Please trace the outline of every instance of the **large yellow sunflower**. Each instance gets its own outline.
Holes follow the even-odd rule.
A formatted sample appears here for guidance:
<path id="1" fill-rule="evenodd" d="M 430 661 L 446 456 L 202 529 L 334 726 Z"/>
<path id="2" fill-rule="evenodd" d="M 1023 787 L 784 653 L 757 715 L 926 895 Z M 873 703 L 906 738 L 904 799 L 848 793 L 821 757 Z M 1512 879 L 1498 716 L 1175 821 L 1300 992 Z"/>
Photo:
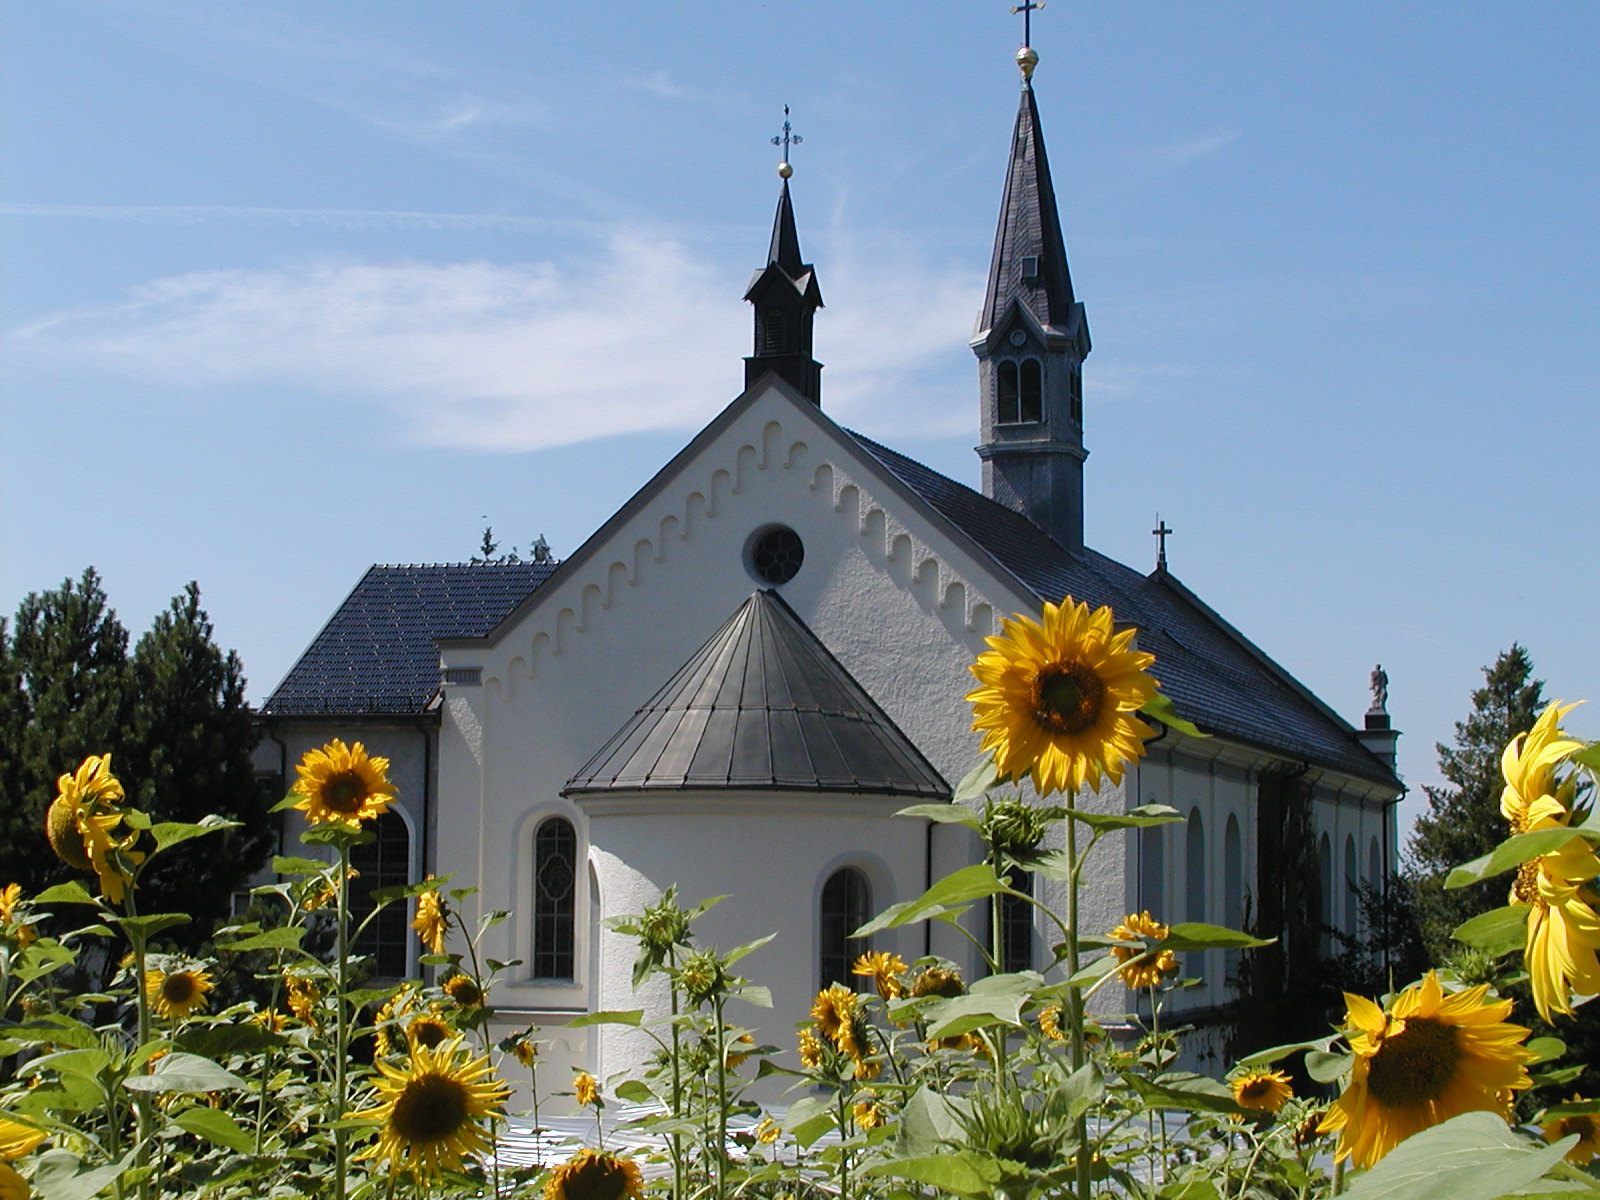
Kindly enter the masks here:
<path id="1" fill-rule="evenodd" d="M 1557 850 L 1520 865 L 1510 893 L 1510 903 L 1529 907 L 1524 956 L 1536 1008 L 1543 1019 L 1552 1023 L 1555 1014 L 1574 1015 L 1571 996 L 1600 994 L 1600 900 L 1593 883 L 1600 874 L 1600 856 L 1582 839 L 1576 837 Z M 1530 807 L 1533 829 L 1555 827 L 1558 822 L 1538 815 L 1544 806 L 1554 804 L 1547 796 Z"/>
<path id="2" fill-rule="evenodd" d="M 1067 596 L 1060 605 L 1045 603 L 1042 622 L 1020 614 L 1002 621 L 1002 635 L 986 638 L 990 649 L 979 656 L 970 669 L 981 685 L 965 697 L 974 707 L 973 729 L 983 732 L 981 750 L 992 751 L 1000 774 L 1016 778 L 1030 773 L 1039 795 L 1099 786 L 1102 776 L 1119 783 L 1125 764 L 1143 755 L 1143 740 L 1154 734 L 1135 714 L 1156 695 L 1157 681 L 1146 673 L 1155 656 L 1130 648 L 1137 631 L 1115 632 L 1110 607 L 1093 610 Z"/>
<path id="3" fill-rule="evenodd" d="M 1275 1114 L 1294 1094 L 1291 1079 L 1284 1072 L 1276 1070 L 1252 1069 L 1245 1072 L 1230 1080 L 1230 1086 L 1235 1102 L 1242 1108 Z"/>
<path id="4" fill-rule="evenodd" d="M 1561 705 L 1559 701 L 1549 705 L 1526 734 L 1513 739 L 1504 749 L 1501 762 L 1505 785 L 1502 792 L 1501 811 L 1515 834 L 1529 829 L 1530 809 L 1541 797 L 1552 796 L 1565 808 L 1569 808 L 1576 781 L 1571 778 L 1559 783 L 1555 779 L 1556 768 L 1574 752 L 1583 748 L 1583 743 L 1570 739 L 1560 725 L 1561 719 L 1577 705 Z"/>
<path id="5" fill-rule="evenodd" d="M 1488 1001 L 1486 984 L 1448 995 L 1430 970 L 1420 984 L 1407 988 L 1395 999 L 1388 1013 L 1370 999 L 1346 993 L 1347 1015 L 1345 1033 L 1355 1058 L 1348 1084 L 1319 1125 L 1320 1132 L 1340 1131 L 1335 1158 L 1349 1158 L 1357 1167 L 1370 1167 L 1407 1137 L 1469 1110 L 1504 1113 L 1502 1093 L 1532 1086 L 1524 1064 L 1537 1057 L 1522 1045 L 1530 1030 L 1504 1021 L 1512 1011 L 1511 1001 Z"/>
<path id="6" fill-rule="evenodd" d="M 30 1200 L 32 1193 L 29 1183 L 10 1166 L 0 1161 L 0 1200 Z"/>
<path id="7" fill-rule="evenodd" d="M 14 1160 L 38 1147 L 45 1139 L 47 1135 L 42 1131 L 4 1117 L 0 1115 L 0 1159 Z"/>
<path id="8" fill-rule="evenodd" d="M 461 1170 L 464 1158 L 484 1152 L 491 1144 L 483 1122 L 499 1118 L 510 1089 L 494 1075 L 486 1056 L 474 1058 L 456 1038 L 435 1049 L 418 1045 L 402 1063 L 377 1060 L 376 1105 L 350 1114 L 352 1118 L 379 1122 L 378 1140 L 360 1157 L 388 1160 L 392 1171 L 406 1166 L 418 1179 L 435 1177 L 444 1169 Z"/>
<path id="9" fill-rule="evenodd" d="M 387 779 L 388 758 L 369 756 L 359 741 L 348 747 L 341 739 L 335 738 L 322 748 L 307 751 L 296 768 L 298 777 L 294 790 L 299 797 L 294 807 L 303 812 L 309 823 L 336 822 L 356 826 L 382 815 L 395 798 L 397 789 Z"/>
<path id="10" fill-rule="evenodd" d="M 545 1187 L 545 1200 L 620 1200 L 624 1197 L 637 1198 L 642 1195 L 643 1183 L 641 1171 L 637 1164 L 628 1157 L 591 1149 L 582 1149 L 567 1162 L 554 1170 Z"/>
<path id="11" fill-rule="evenodd" d="M 1116 969 L 1126 986 L 1136 989 L 1155 988 L 1163 979 L 1178 973 L 1178 962 L 1172 950 L 1161 950 L 1152 955 L 1142 942 L 1161 942 L 1170 935 L 1170 928 L 1153 918 L 1148 911 L 1127 915 L 1122 922 L 1107 935 L 1108 939 L 1135 944 L 1111 947 L 1111 953 L 1123 966 Z"/>
<path id="12" fill-rule="evenodd" d="M 187 968 L 170 972 L 153 969 L 147 970 L 145 980 L 145 995 L 150 1008 L 164 1019 L 173 1020 L 185 1018 L 195 1011 L 204 1011 L 207 1006 L 206 995 L 215 986 L 205 969 Z"/>
<path id="13" fill-rule="evenodd" d="M 411 925 L 422 943 L 433 954 L 443 954 L 447 932 L 447 910 L 437 888 L 419 894 L 417 898 L 416 913 Z"/>

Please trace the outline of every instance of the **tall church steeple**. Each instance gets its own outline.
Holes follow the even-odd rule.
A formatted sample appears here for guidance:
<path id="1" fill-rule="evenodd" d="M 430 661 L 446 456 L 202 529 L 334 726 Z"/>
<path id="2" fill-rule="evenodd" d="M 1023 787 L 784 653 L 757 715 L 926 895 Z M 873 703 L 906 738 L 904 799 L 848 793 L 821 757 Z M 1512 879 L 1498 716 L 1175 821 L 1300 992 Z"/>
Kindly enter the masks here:
<path id="1" fill-rule="evenodd" d="M 802 261 L 789 184 L 793 169 L 788 160 L 788 147 L 801 139 L 793 135 L 786 105 L 783 137 L 771 139 L 784 147 L 784 158 L 778 169 L 782 184 L 766 266 L 755 273 L 744 297 L 755 306 L 753 354 L 746 358 L 745 385 L 747 389 L 767 371 L 775 372 L 820 407 L 820 378 L 822 365 L 813 359 L 813 314 L 824 304 L 812 265 Z"/>
<path id="2" fill-rule="evenodd" d="M 1026 515 L 1070 551 L 1084 545 L 1083 480 L 1084 459 L 1081 368 L 1091 346 L 1085 310 L 1075 297 L 1031 78 L 1039 56 L 1026 44 L 1017 52 L 1022 88 L 988 283 L 972 346 L 980 366 L 982 483 L 984 494 Z"/>

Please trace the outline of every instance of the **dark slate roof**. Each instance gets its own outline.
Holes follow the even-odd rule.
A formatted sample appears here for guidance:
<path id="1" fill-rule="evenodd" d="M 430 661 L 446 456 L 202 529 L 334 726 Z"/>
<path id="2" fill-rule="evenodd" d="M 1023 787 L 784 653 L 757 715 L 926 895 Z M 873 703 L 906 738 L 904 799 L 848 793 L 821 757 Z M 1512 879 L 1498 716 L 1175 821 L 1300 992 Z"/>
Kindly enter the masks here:
<path id="1" fill-rule="evenodd" d="M 268 716 L 403 714 L 422 713 L 439 690 L 439 639 L 485 636 L 555 570 L 554 563 L 461 563 L 416 565 L 372 565 L 262 707 Z"/>
<path id="2" fill-rule="evenodd" d="M 1156 655 L 1155 674 L 1179 711 L 1202 730 L 1393 787 L 1401 786 L 1393 771 L 1357 741 L 1354 729 L 1163 569 L 1146 576 L 1090 549 L 1072 555 L 1024 516 L 862 435 L 851 433 L 857 442 L 901 481 L 1039 598 L 1057 603 L 1066 594 L 1095 605 L 1109 604 L 1119 621 L 1140 626 L 1139 647 Z"/>
<path id="3" fill-rule="evenodd" d="M 1041 325 L 1065 329 L 1072 324 L 1075 302 L 1060 222 L 1038 111 L 1031 86 L 1024 83 L 1014 135 L 984 304 L 978 322 L 980 332 L 999 326 L 1013 298 L 1028 308 Z M 1037 258 L 1038 279 L 1030 282 L 1023 277 L 1023 257 Z"/>
<path id="4" fill-rule="evenodd" d="M 569 782 L 563 795 L 624 790 L 747 789 L 872 793 L 938 799 L 951 796 L 947 783 L 774 590 L 754 593 Z"/>

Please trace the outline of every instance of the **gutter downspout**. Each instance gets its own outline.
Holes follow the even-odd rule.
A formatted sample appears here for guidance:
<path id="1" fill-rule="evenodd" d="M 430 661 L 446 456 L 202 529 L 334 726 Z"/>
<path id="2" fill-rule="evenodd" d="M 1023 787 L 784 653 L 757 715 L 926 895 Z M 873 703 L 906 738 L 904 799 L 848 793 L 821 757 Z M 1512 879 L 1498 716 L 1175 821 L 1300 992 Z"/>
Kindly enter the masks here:
<path id="1" fill-rule="evenodd" d="M 931 889 L 933 882 L 933 860 L 934 822 L 930 820 L 926 823 L 925 834 L 924 894 Z M 932 957 L 932 921 L 924 921 L 924 946 L 923 953 L 925 957 Z"/>

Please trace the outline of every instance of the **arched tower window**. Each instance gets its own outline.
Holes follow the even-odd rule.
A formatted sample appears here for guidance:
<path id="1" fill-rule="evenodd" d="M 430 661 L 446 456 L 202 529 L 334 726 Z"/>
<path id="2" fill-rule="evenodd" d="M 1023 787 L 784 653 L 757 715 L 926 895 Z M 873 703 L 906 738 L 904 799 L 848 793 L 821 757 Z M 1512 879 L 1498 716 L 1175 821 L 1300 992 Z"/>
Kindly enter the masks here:
<path id="1" fill-rule="evenodd" d="M 1235 815 L 1230 814 L 1225 825 L 1224 839 L 1223 924 L 1230 929 L 1242 929 L 1244 921 L 1244 895 L 1242 841 L 1239 824 Z M 1228 979 L 1235 979 L 1240 965 L 1240 951 L 1228 950 L 1225 954 L 1225 974 Z"/>
<path id="2" fill-rule="evenodd" d="M 760 315 L 760 342 L 757 354 L 764 355 L 781 354 L 789 351 L 789 314 L 782 310 L 769 308 L 762 311 Z"/>
<path id="3" fill-rule="evenodd" d="M 1000 972 L 1008 973 L 1030 970 L 1033 965 L 1033 906 L 1029 901 L 1017 896 L 1002 894 L 997 898 L 1000 905 Z M 1007 876 L 1005 881 L 1009 887 L 1029 897 L 1034 895 L 1033 875 L 1029 872 L 1014 868 Z"/>
<path id="4" fill-rule="evenodd" d="M 1030 358 L 1022 362 L 1020 369 L 1019 421 L 1025 423 L 1036 423 L 1042 419 L 1042 367 L 1039 360 Z"/>
<path id="5" fill-rule="evenodd" d="M 1019 405 L 1019 372 L 1017 362 L 1009 360 L 1001 360 L 996 367 L 996 424 L 1007 425 L 1019 423 L 1021 419 Z"/>
<path id="6" fill-rule="evenodd" d="M 383 813 L 369 828 L 376 840 L 351 847 L 350 861 L 352 868 L 359 873 L 350 883 L 351 928 L 357 927 L 377 906 L 371 895 L 379 889 L 410 884 L 410 837 L 404 818 L 397 812 L 391 810 Z M 384 978 L 401 978 L 407 974 L 409 939 L 408 904 L 392 903 L 367 927 L 355 944 L 356 953 L 372 956 L 376 976 Z"/>
<path id="7" fill-rule="evenodd" d="M 1138 908 L 1150 911 L 1158 920 L 1165 905 L 1165 829 L 1160 826 L 1143 828 L 1139 831 L 1140 861 L 1139 895 Z"/>
<path id="8" fill-rule="evenodd" d="M 845 867 L 835 872 L 826 882 L 821 895 L 819 931 L 819 988 L 824 989 L 836 982 L 854 988 L 862 981 L 851 975 L 851 968 L 855 955 L 866 950 L 866 945 L 852 945 L 849 935 L 869 919 L 870 891 L 865 874 L 853 867 Z"/>
<path id="9" fill-rule="evenodd" d="M 1185 896 L 1184 919 L 1193 922 L 1205 922 L 1208 918 L 1206 902 L 1206 854 L 1204 824 L 1199 808 L 1194 808 L 1189 815 L 1186 828 L 1185 863 Z M 1188 970 L 1193 974 L 1203 977 L 1207 975 L 1207 955 L 1202 951 L 1189 954 Z"/>
<path id="10" fill-rule="evenodd" d="M 577 840 L 572 822 L 560 817 L 549 817 L 538 825 L 534 838 L 534 884 L 533 940 L 531 967 L 534 978 L 564 980 L 575 979 L 575 901 L 577 866 Z"/>
<path id="11" fill-rule="evenodd" d="M 1343 929 L 1346 934 L 1353 937 L 1358 936 L 1359 914 L 1359 875 L 1357 861 L 1357 853 L 1353 835 L 1347 835 L 1344 850 L 1345 883 L 1344 898 L 1344 918 Z"/>
<path id="12" fill-rule="evenodd" d="M 1082 391 L 1082 382 L 1081 373 L 1078 368 L 1074 368 L 1069 371 L 1068 378 L 1071 418 L 1075 424 L 1081 426 L 1083 422 Z"/>

